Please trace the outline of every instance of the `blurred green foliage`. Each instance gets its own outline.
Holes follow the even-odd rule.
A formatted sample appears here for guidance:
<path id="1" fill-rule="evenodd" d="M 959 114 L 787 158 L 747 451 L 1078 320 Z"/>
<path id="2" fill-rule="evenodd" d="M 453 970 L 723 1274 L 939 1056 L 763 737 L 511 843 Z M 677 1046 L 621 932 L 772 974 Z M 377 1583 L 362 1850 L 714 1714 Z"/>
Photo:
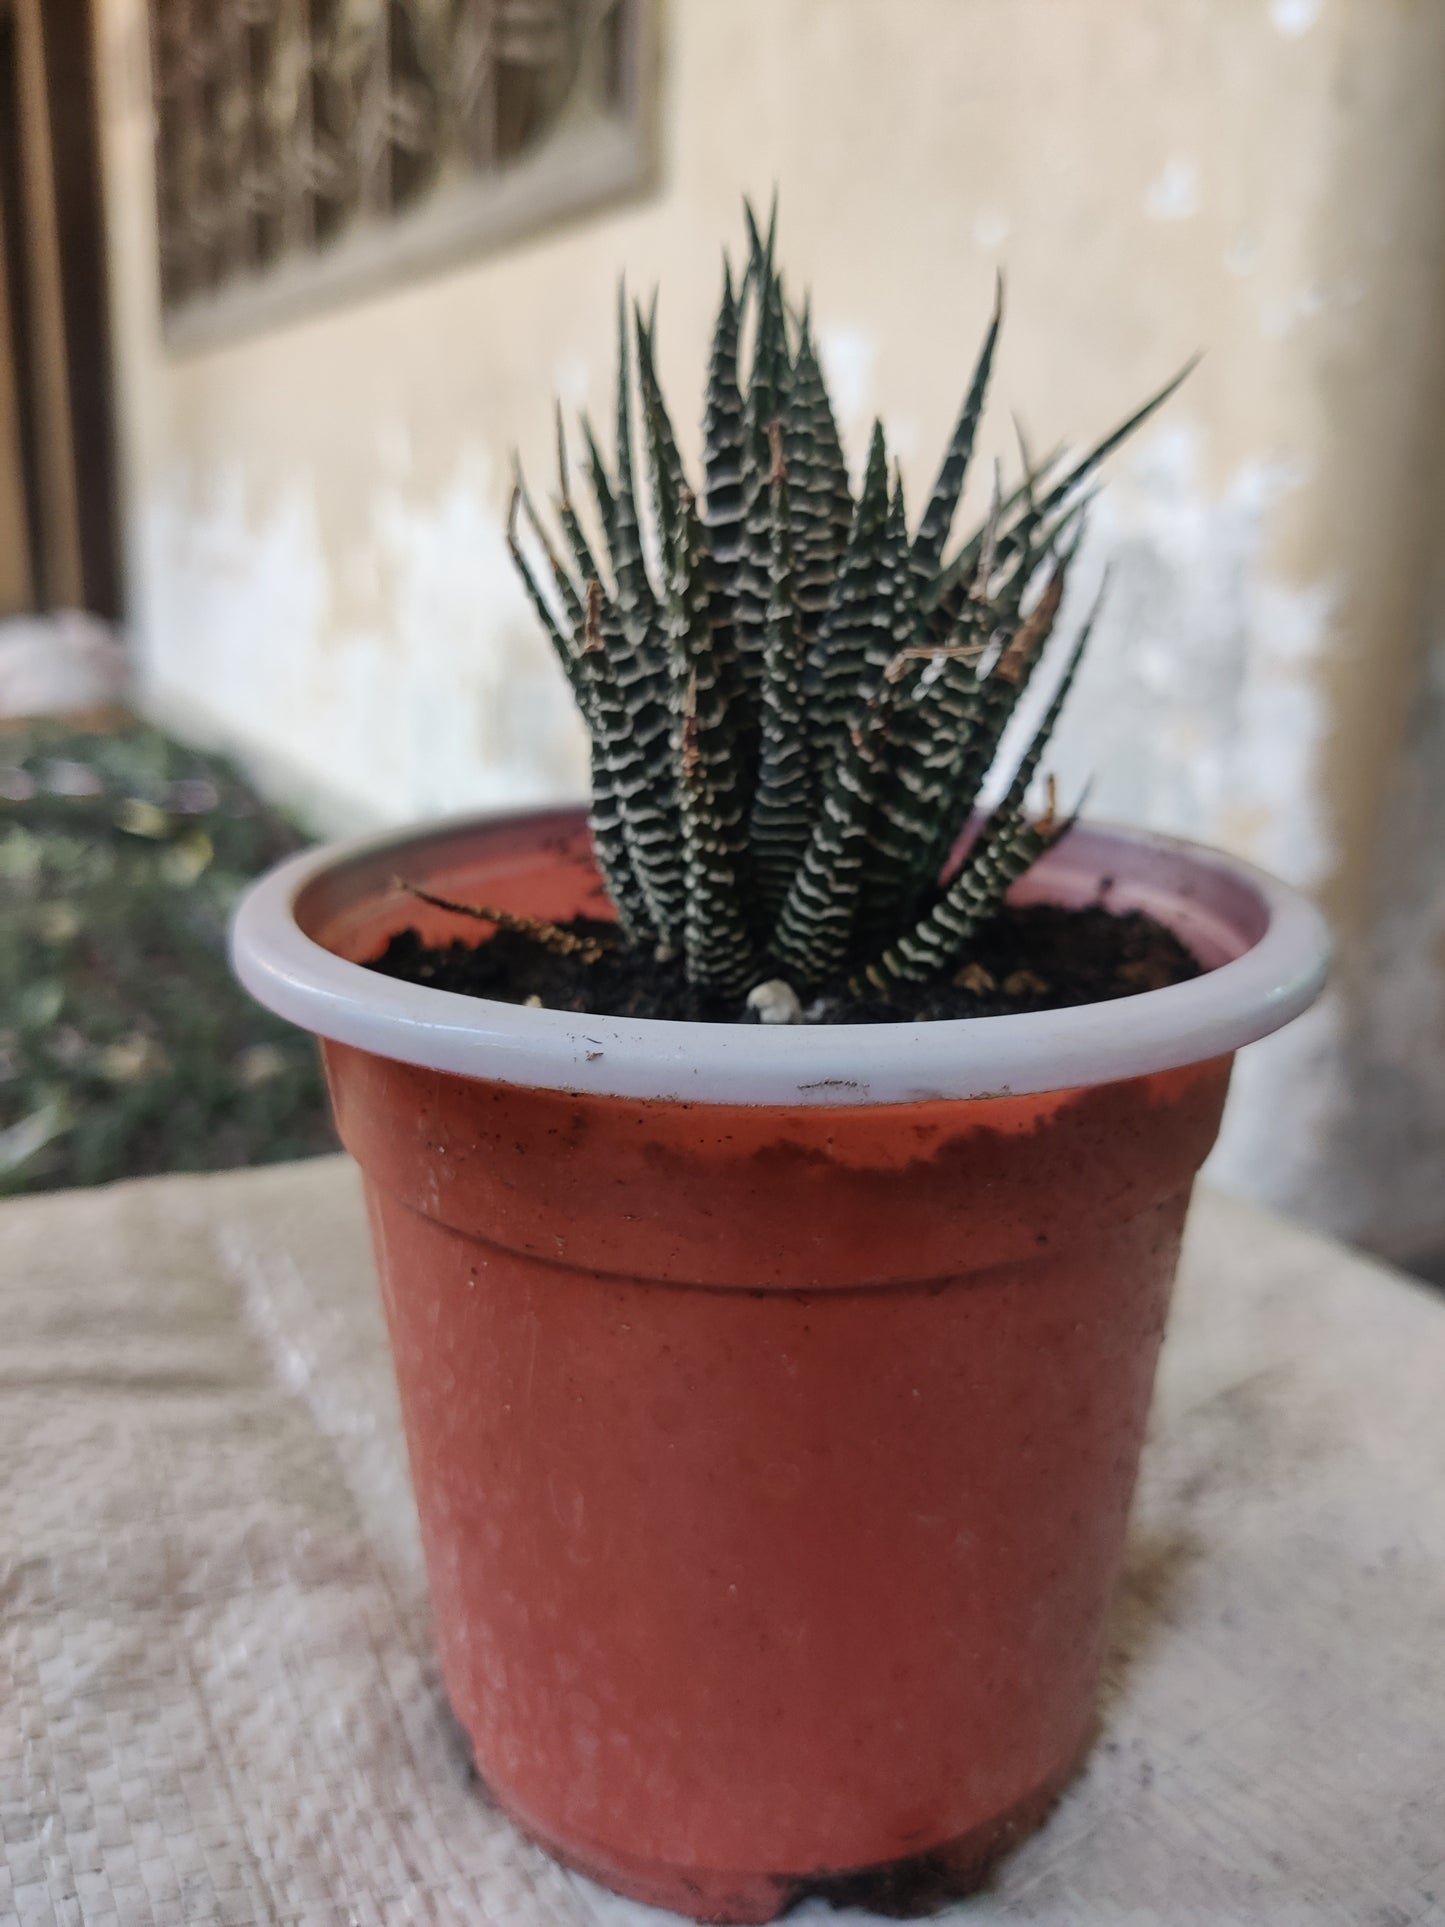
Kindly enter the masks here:
<path id="1" fill-rule="evenodd" d="M 263 802 L 227 761 L 193 751 L 140 724 L 103 734 L 43 721 L 0 730 L 0 1194 L 103 1182 L 130 1175 L 265 1163 L 335 1148 L 315 1044 L 253 1004 L 231 977 L 226 958 L 226 925 L 236 897 L 251 878 L 307 840 L 297 825 Z"/>

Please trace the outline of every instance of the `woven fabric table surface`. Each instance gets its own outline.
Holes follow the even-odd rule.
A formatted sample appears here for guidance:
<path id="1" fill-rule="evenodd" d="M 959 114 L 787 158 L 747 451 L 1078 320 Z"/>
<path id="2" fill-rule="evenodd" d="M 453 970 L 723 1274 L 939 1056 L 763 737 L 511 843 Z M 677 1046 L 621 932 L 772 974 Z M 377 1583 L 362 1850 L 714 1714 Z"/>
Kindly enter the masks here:
<path id="1" fill-rule="evenodd" d="M 447 1714 L 432 1650 L 417 1534 L 357 1179 L 342 1159 L 251 1172 L 155 1180 L 0 1204 L 0 1920 L 30 1927 L 420 1922 L 635 1927 L 646 1913 L 555 1867 L 478 1796 Z M 1094 1756 L 1049 1823 L 956 1918 L 1065 1927 L 1333 1923 L 1358 1927 L 1445 1927 L 1445 1304 L 1385 1270 L 1246 1207 L 1206 1194 L 1197 1203 L 1160 1379 Z"/>

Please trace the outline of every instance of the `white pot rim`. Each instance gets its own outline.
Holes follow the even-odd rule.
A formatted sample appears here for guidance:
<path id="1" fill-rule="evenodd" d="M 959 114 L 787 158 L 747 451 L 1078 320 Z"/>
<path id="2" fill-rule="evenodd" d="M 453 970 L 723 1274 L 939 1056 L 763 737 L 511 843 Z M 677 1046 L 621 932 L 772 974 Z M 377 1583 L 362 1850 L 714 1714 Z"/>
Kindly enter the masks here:
<path id="1" fill-rule="evenodd" d="M 236 909 L 231 938 L 233 967 L 250 994 L 278 1015 L 324 1038 L 413 1065 L 519 1086 L 623 1098 L 763 1106 L 842 1106 L 966 1100 L 1074 1089 L 1177 1068 L 1226 1054 L 1281 1027 L 1310 1006 L 1324 984 L 1330 947 L 1325 920 L 1298 892 L 1239 859 L 1176 838 L 1093 822 L 1079 825 L 1026 879 L 1026 895 L 1036 900 L 1087 901 L 1105 876 L 1117 879 L 1110 905 L 1145 909 L 1170 925 L 1204 959 L 1227 957 L 1191 981 L 1109 1002 L 1052 1011 L 906 1024 L 771 1027 L 593 1016 L 513 1005 L 396 981 L 333 954 L 308 936 L 295 917 L 298 898 L 316 879 L 346 866 L 390 856 L 402 869 L 406 850 L 510 823 L 575 824 L 580 812 L 552 810 L 474 814 L 316 848 L 285 861 L 251 886 Z"/>

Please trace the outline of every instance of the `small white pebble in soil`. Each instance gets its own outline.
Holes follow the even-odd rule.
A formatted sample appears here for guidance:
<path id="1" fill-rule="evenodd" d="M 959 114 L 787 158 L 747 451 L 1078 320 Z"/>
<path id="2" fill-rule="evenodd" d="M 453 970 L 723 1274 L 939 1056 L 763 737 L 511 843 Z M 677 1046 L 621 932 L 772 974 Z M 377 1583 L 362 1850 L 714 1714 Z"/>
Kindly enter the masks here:
<path id="1" fill-rule="evenodd" d="M 790 984 L 780 979 L 772 979 L 759 984 L 750 991 L 746 1001 L 748 1010 L 762 1024 L 799 1024 L 804 1020 L 800 1000 Z"/>

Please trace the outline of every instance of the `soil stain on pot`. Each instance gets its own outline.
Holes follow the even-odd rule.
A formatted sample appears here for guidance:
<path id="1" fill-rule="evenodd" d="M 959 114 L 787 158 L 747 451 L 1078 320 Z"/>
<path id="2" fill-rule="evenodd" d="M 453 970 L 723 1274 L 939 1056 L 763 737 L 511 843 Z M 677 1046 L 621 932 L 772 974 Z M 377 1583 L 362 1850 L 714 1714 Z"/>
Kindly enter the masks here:
<path id="1" fill-rule="evenodd" d="M 1041 1011 L 1114 1000 L 1189 980 L 1200 974 L 1199 962 L 1170 930 L 1139 912 L 1117 914 L 1099 905 L 1074 908 L 1035 904 L 1005 907 L 972 941 L 968 960 L 952 974 L 921 985 L 901 984 L 860 997 L 844 981 L 826 987 L 804 1009 L 809 1023 L 913 1022 Z M 600 956 L 555 955 L 522 931 L 498 929 L 480 942 L 462 938 L 448 944 L 428 945 L 413 927 L 397 933 L 369 967 L 394 979 L 487 999 L 594 1015 L 716 1022 L 745 1021 L 740 999 L 724 998 L 687 982 L 681 959 L 660 960 L 648 951 L 626 948 L 614 923 L 580 917 L 561 927 L 596 942 Z"/>
<path id="2" fill-rule="evenodd" d="M 748 1907 L 720 1914 L 702 1906 L 694 1917 L 701 1921 L 750 1917 L 757 1903 L 757 1883 L 764 1880 L 773 1888 L 772 1918 L 779 1921 L 809 1901 L 822 1900 L 834 1908 L 896 1919 L 934 1917 L 979 1892 L 989 1882 L 999 1862 L 1052 1812 L 1081 1762 L 1082 1757 L 1013 1810 L 956 1841 L 887 1862 L 835 1872 L 749 1876 Z M 508 1812 L 478 1768 L 472 1739 L 445 1699 L 439 1709 L 443 1727 L 469 1790 L 495 1813 Z M 551 1843 L 542 1843 L 551 1856 L 594 1879 L 598 1872 Z"/>

